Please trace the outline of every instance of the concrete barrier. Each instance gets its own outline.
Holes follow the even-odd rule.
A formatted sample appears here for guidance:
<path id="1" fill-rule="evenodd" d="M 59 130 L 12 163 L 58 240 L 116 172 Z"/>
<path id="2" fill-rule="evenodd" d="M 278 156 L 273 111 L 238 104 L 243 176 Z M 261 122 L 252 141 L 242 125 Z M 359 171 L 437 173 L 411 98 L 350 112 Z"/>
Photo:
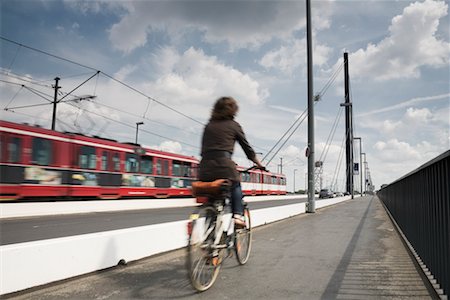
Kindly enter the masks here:
<path id="1" fill-rule="evenodd" d="M 0 246 L 0 295 L 6 294 L 103 269 L 117 265 L 122 260 L 128 262 L 164 252 L 181 248 L 187 246 L 187 220 L 103 232 L 8 245 Z M 305 212 L 305 203 L 301 203 L 261 209 L 252 211 L 252 222 L 254 227 L 259 226 Z M 351 197 L 343 197 L 317 201 L 315 207 L 319 208 L 347 200 Z"/>
<path id="2" fill-rule="evenodd" d="M 136 210 L 161 208 L 198 206 L 194 198 L 172 198 L 170 199 L 131 199 L 123 200 L 77 201 L 47 202 L 11 203 L 0 203 L 0 219 L 23 217 L 29 217 L 49 215 L 57 215 L 70 214 L 115 211 Z M 248 202 L 255 202 L 277 200 L 302 199 L 306 198 L 306 195 L 287 195 L 279 196 L 270 195 L 266 196 L 248 196 L 243 199 Z"/>

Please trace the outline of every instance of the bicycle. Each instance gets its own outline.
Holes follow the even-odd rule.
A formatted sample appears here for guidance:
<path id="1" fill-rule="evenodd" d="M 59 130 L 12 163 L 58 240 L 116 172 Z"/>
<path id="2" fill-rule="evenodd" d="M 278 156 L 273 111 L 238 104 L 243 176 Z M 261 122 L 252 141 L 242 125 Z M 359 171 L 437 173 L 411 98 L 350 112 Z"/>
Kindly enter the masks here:
<path id="1" fill-rule="evenodd" d="M 188 226 L 188 233 L 189 237 L 187 251 L 187 267 L 190 279 L 194 288 L 200 292 L 205 291 L 213 285 L 218 276 L 223 261 L 228 257 L 232 256 L 233 250 L 240 265 L 244 265 L 248 260 L 250 255 L 252 240 L 251 241 L 252 233 L 250 212 L 245 202 L 244 205 L 244 215 L 245 227 L 241 228 L 236 228 L 231 211 L 231 201 L 230 197 L 231 181 L 220 179 L 212 182 L 199 182 L 193 183 L 193 192 L 197 198 L 197 202 L 204 203 L 191 214 Z"/>

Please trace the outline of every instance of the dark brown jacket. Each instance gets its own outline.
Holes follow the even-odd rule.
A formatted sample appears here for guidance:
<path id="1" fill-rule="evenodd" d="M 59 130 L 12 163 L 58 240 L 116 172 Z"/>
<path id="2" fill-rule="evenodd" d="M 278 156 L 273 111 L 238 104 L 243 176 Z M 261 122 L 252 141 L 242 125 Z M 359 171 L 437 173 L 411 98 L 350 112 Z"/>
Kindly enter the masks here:
<path id="1" fill-rule="evenodd" d="M 231 155 L 234 150 L 234 145 L 236 141 L 239 143 L 248 158 L 253 161 L 255 158 L 255 152 L 249 144 L 241 127 L 240 124 L 233 120 L 211 120 L 206 126 L 204 130 L 202 142 L 202 159 L 199 166 L 199 180 L 204 181 L 212 181 L 216 179 L 230 179 L 234 181 L 240 181 L 239 173 L 236 168 L 236 164 L 231 159 Z M 229 157 L 224 156 L 222 152 L 229 152 Z"/>

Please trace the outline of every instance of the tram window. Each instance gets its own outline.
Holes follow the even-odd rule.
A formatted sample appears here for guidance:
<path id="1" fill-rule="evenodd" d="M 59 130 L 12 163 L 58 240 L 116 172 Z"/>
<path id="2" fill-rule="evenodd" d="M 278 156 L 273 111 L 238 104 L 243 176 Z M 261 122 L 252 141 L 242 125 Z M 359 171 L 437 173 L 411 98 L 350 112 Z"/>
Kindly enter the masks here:
<path id="1" fill-rule="evenodd" d="M 190 177 L 191 175 L 191 169 L 190 164 L 181 162 L 179 161 L 173 161 L 172 170 L 172 175 L 175 176 Z"/>
<path id="2" fill-rule="evenodd" d="M 115 171 L 120 171 L 120 160 L 119 153 L 114 153 L 112 157 L 113 169 Z"/>
<path id="3" fill-rule="evenodd" d="M 136 154 L 132 153 L 127 153 L 126 156 L 125 167 L 125 171 L 128 172 L 138 172 L 139 168 L 139 162 L 138 157 Z"/>
<path id="4" fill-rule="evenodd" d="M 96 157 L 95 148 L 93 147 L 87 146 L 83 146 L 80 148 L 79 159 L 79 166 L 80 168 L 89 169 L 96 169 Z"/>
<path id="5" fill-rule="evenodd" d="M 149 156 L 143 156 L 141 162 L 141 172 L 147 174 L 152 174 L 153 172 L 153 158 Z"/>
<path id="6" fill-rule="evenodd" d="M 33 138 L 32 145 L 32 162 L 33 164 L 42 165 L 50 165 L 52 162 L 52 141 L 46 139 L 38 138 Z"/>
<path id="7" fill-rule="evenodd" d="M 272 176 L 271 181 L 272 184 L 277 184 L 277 178 L 274 176 Z"/>
<path id="8" fill-rule="evenodd" d="M 173 161 L 172 170 L 172 175 L 175 176 L 182 176 L 183 170 L 183 166 L 181 162 L 177 161 Z"/>
<path id="9" fill-rule="evenodd" d="M 244 173 L 242 173 L 242 181 L 244 182 L 248 182 L 252 181 L 250 179 L 250 174 L 246 172 Z"/>
<path id="10" fill-rule="evenodd" d="M 185 163 L 183 167 L 184 167 L 183 170 L 182 176 L 185 177 L 191 177 L 192 170 L 190 164 L 191 163 Z"/>
<path id="11" fill-rule="evenodd" d="M 161 159 L 157 159 L 156 167 L 157 175 L 168 175 L 168 169 L 169 165 L 167 164 L 170 163 L 166 160 Z"/>
<path id="12" fill-rule="evenodd" d="M 163 163 L 163 175 L 169 175 L 169 162 L 166 160 L 164 160 Z"/>
<path id="13" fill-rule="evenodd" d="M 190 177 L 194 178 L 198 177 L 197 176 L 198 165 L 197 164 L 193 164 L 189 169 L 189 171 Z"/>
<path id="14" fill-rule="evenodd" d="M 10 162 L 15 163 L 20 162 L 21 146 L 21 139 L 17 137 L 11 137 L 8 144 L 8 150 L 7 148 L 8 154 L 8 162 Z"/>
<path id="15" fill-rule="evenodd" d="M 108 170 L 108 153 L 107 151 L 103 151 L 102 153 L 101 162 L 101 170 L 103 171 Z"/>
<path id="16" fill-rule="evenodd" d="M 157 159 L 156 166 L 156 173 L 157 175 L 161 175 L 162 174 L 162 170 L 161 161 L 160 159 Z"/>

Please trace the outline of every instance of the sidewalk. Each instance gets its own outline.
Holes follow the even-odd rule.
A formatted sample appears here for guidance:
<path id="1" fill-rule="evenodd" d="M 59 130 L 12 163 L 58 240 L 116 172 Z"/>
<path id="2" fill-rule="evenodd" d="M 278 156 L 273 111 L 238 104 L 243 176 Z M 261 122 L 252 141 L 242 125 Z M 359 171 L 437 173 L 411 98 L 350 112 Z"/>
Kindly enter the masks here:
<path id="1" fill-rule="evenodd" d="M 378 198 L 369 196 L 361 198 L 357 198 L 319 210 L 314 214 L 304 214 L 254 229 L 252 254 L 248 264 L 242 267 L 237 264 L 234 258 L 226 261 L 214 286 L 206 292 L 199 294 L 194 292 L 190 285 L 185 268 L 185 253 L 183 249 L 141 260 L 126 266 L 95 273 L 16 295 L 11 299 L 260 299 L 428 299 L 432 298 L 400 238 Z"/>
<path id="2" fill-rule="evenodd" d="M 355 231 L 350 242 L 346 248 L 333 275 L 330 279 L 322 296 L 325 299 L 378 299 L 382 298 L 395 299 L 431 299 L 431 295 L 414 264 L 394 226 L 388 216 L 380 200 L 376 197 L 369 201 L 366 196 L 364 200 L 369 202 Z M 354 212 L 354 206 L 349 209 L 347 217 L 351 216 L 350 212 Z"/>

